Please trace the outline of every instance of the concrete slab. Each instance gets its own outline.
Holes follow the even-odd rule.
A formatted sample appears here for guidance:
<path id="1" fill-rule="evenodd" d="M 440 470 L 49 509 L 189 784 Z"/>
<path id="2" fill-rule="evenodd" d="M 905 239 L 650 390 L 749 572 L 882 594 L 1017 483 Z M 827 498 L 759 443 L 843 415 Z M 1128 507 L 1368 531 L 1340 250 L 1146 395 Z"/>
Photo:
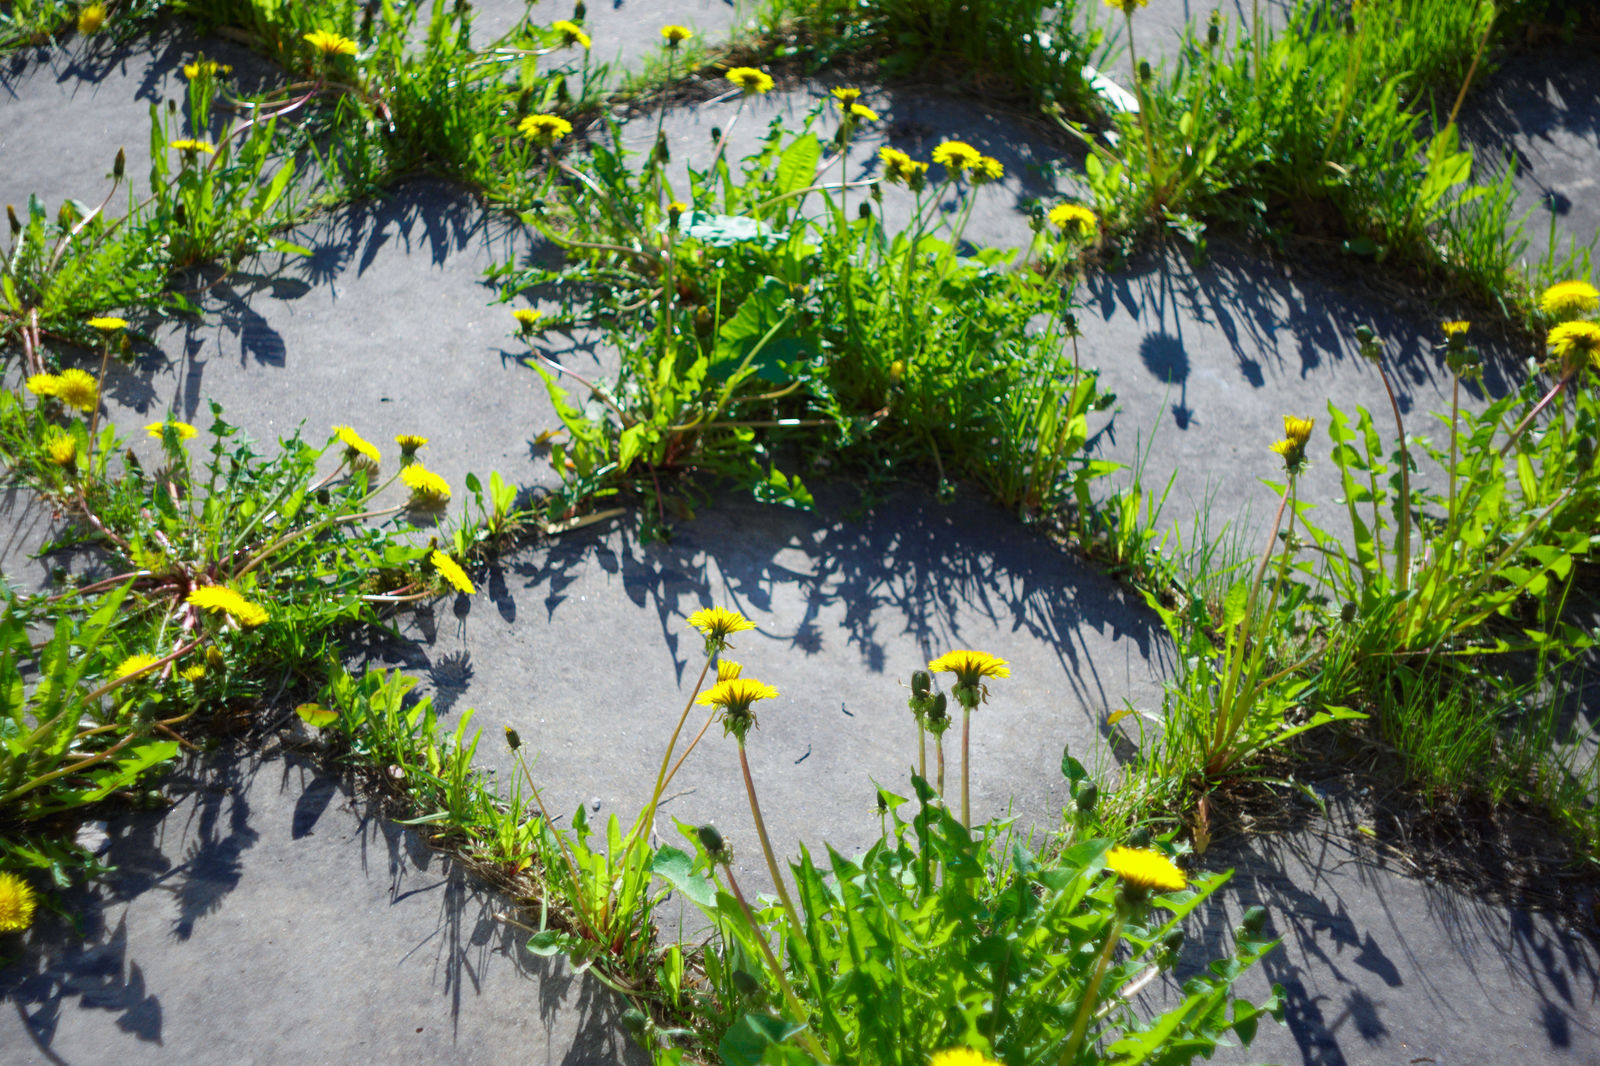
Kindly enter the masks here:
<path id="1" fill-rule="evenodd" d="M 846 854 L 866 848 L 878 829 L 872 781 L 905 795 L 917 754 L 915 728 L 905 703 L 910 674 L 936 655 L 960 646 L 985 650 L 1011 661 L 1011 678 L 991 683 L 991 702 L 974 716 L 972 748 L 973 819 L 1016 814 L 1024 826 L 1054 827 L 1067 795 L 1059 767 L 1064 744 L 1086 764 L 1111 762 L 1098 736 L 1105 714 L 1128 700 L 1152 708 L 1167 666 L 1164 640 L 1138 598 L 1019 527 L 1012 516 L 965 494 L 948 506 L 909 492 L 885 501 L 863 518 L 841 518 L 853 494 L 822 485 L 825 504 L 813 515 L 729 500 L 708 506 L 667 544 L 641 545 L 624 531 L 584 532 L 517 556 L 479 576 L 480 594 L 429 615 L 400 620 L 412 646 L 375 649 L 380 661 L 404 663 L 447 709 L 475 708 L 486 737 L 478 758 L 503 770 L 510 764 L 499 726 L 511 725 L 540 757 L 534 771 L 554 814 L 588 803 L 591 822 L 614 813 L 628 825 L 647 799 L 666 743 L 703 663 L 702 639 L 684 620 L 704 605 L 742 610 L 759 628 L 736 638 L 731 656 L 783 695 L 756 708 L 760 724 L 746 745 L 774 846 L 792 857 L 800 841 L 817 850 L 825 839 Z M 714 727 L 672 785 L 657 824 L 663 841 L 678 841 L 672 819 L 716 822 L 736 849 L 740 877 L 768 884 L 743 791 L 735 744 Z M 958 796 L 959 729 L 946 736 L 948 794 Z M 707 716 L 698 706 L 689 714 L 690 737 Z"/>
<path id="2" fill-rule="evenodd" d="M 521 946 L 525 938 L 494 918 L 506 904 L 405 830 L 372 813 L 335 782 L 293 757 L 218 757 L 172 784 L 182 795 L 168 811 L 125 815 L 85 833 L 117 871 L 92 891 L 71 893 L 64 901 L 81 928 L 42 910 L 17 959 L 0 972 L 0 1064 L 123 1062 L 351 1063 L 370 1062 L 637 1064 L 646 1058 L 622 1033 L 618 1000 L 591 978 L 574 976 L 564 963 L 532 956 Z"/>
<path id="3" fill-rule="evenodd" d="M 1212 11 L 1220 11 L 1223 20 L 1222 37 L 1224 43 L 1249 32 L 1257 13 L 1270 30 L 1279 30 L 1287 24 L 1297 0 L 1166 0 L 1151 0 L 1147 6 L 1136 9 L 1133 19 L 1133 43 L 1139 59 L 1148 60 L 1153 68 L 1171 67 L 1181 53 L 1186 29 L 1190 27 L 1198 38 L 1204 39 Z M 1092 59 L 1095 66 L 1123 86 L 1131 88 L 1133 75 L 1129 59 L 1127 25 L 1122 14 L 1095 0 L 1081 0 L 1083 25 L 1100 29 L 1104 38 L 1100 49 Z"/>
<path id="4" fill-rule="evenodd" d="M 687 25 L 704 44 L 727 40 L 736 27 L 748 24 L 755 4 L 750 0 L 593 0 L 587 3 L 582 25 L 592 40 L 591 60 L 611 65 L 614 86 L 625 71 L 638 73 L 643 62 L 662 48 L 661 27 L 670 24 Z M 547 24 L 558 19 L 572 19 L 575 5 L 569 0 L 546 3 L 524 3 L 519 0 L 488 0 L 475 4 L 473 39 L 479 49 L 514 27 L 528 9 L 537 24 Z"/>
<path id="5" fill-rule="evenodd" d="M 75 38 L 58 48 L 23 50 L 0 62 L 0 172 L 0 200 L 24 213 L 30 193 L 40 195 L 52 217 L 62 201 L 70 197 L 97 206 L 111 189 L 110 175 L 118 148 L 126 148 L 128 186 L 106 209 L 110 216 L 126 213 L 128 187 L 138 199 L 149 195 L 150 107 L 174 101 L 186 112 L 186 91 L 182 68 L 203 50 L 207 58 L 234 66 L 230 81 L 239 91 L 259 91 L 282 80 L 281 72 L 240 45 L 223 40 L 198 38 L 177 24 L 163 26 L 151 36 L 119 47 L 105 38 Z M 185 127 L 187 135 L 214 138 L 227 123 L 228 114 L 213 106 L 212 124 L 205 132 Z"/>
<path id="6" fill-rule="evenodd" d="M 1234 879 L 1217 895 L 1227 906 L 1208 911 L 1204 932 L 1189 931 L 1195 962 L 1226 954 L 1242 910 L 1257 903 L 1268 908 L 1267 935 L 1283 937 L 1283 945 L 1240 981 L 1238 992 L 1260 1001 L 1274 982 L 1286 988 L 1286 1026 L 1264 1021 L 1252 1049 L 1223 1051 L 1213 1061 L 1303 1063 L 1319 1066 L 1390 1066 L 1395 1063 L 1471 1064 L 1489 1062 L 1592 1063 L 1600 1059 L 1600 944 L 1535 912 L 1486 904 L 1459 890 L 1407 874 L 1378 848 L 1346 813 L 1335 810 L 1330 823 L 1282 836 L 1237 837 L 1204 856 L 1205 869 L 1235 868 Z"/>
<path id="7" fill-rule="evenodd" d="M 1594 63 L 1596 44 L 1592 41 L 1567 45 L 1551 43 L 1512 57 L 1491 77 L 1475 88 L 1459 120 L 1464 141 L 1475 148 L 1480 182 L 1504 173 L 1506 166 L 1513 165 L 1520 210 L 1526 210 L 1527 259 L 1535 263 L 1543 259 L 1553 234 L 1560 255 L 1571 246 L 1592 248 L 1600 235 L 1600 108 L 1600 68 Z M 1600 279 L 1600 258 L 1596 258 L 1593 276 Z"/>

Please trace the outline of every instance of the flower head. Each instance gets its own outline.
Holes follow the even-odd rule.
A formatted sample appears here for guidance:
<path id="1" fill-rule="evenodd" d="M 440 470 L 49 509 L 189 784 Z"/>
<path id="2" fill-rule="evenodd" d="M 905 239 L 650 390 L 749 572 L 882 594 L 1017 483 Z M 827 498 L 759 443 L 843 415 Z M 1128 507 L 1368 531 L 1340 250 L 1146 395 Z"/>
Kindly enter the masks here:
<path id="1" fill-rule="evenodd" d="M 237 592 L 224 586 L 209 585 L 195 588 L 188 595 L 187 602 L 196 607 L 214 612 L 224 612 L 238 621 L 242 626 L 253 627 L 264 623 L 270 619 L 265 609 L 247 600 Z"/>
<path id="2" fill-rule="evenodd" d="M 58 375 L 45 373 L 32 375 L 26 379 L 25 386 L 28 391 L 41 398 L 54 397 L 58 395 L 61 380 Z"/>
<path id="3" fill-rule="evenodd" d="M 204 153 L 210 155 L 215 154 L 217 148 L 209 142 L 201 139 L 182 138 L 169 141 L 169 148 L 187 153 Z"/>
<path id="4" fill-rule="evenodd" d="M 717 663 L 717 683 L 739 678 L 742 671 L 742 665 L 736 661 L 723 659 L 719 659 Z"/>
<path id="5" fill-rule="evenodd" d="M 1131 15 L 1136 9 L 1147 5 L 1149 0 L 1105 0 L 1105 5 L 1122 12 L 1126 15 Z"/>
<path id="6" fill-rule="evenodd" d="M 427 508 L 438 508 L 450 499 L 451 492 L 448 482 L 441 476 L 427 469 L 419 462 L 412 462 L 401 471 L 402 480 L 412 493 L 410 505 L 414 507 Z"/>
<path id="7" fill-rule="evenodd" d="M 310 44 L 322 55 L 330 57 L 340 55 L 356 55 L 358 49 L 355 41 L 334 32 L 323 30 L 316 30 L 303 36 L 303 40 Z"/>
<path id="8" fill-rule="evenodd" d="M 462 568 L 453 558 L 438 550 L 434 550 L 429 557 L 430 562 L 445 581 L 459 592 L 469 595 L 475 593 L 475 587 Z"/>
<path id="9" fill-rule="evenodd" d="M 174 420 L 170 421 L 150 423 L 146 427 L 148 436 L 155 439 L 164 439 L 169 428 L 176 436 L 179 441 L 191 440 L 199 434 L 197 428 L 191 424 Z"/>
<path id="10" fill-rule="evenodd" d="M 686 27 L 674 24 L 669 24 L 661 28 L 660 33 L 669 48 L 675 48 L 693 37 L 693 33 Z"/>
<path id="11" fill-rule="evenodd" d="M 751 705 L 758 700 L 776 698 L 779 694 L 775 688 L 752 678 L 740 677 L 721 681 L 697 697 L 695 702 L 701 705 L 719 707 L 722 712 L 721 720 L 726 734 L 733 734 L 742 745 L 748 729 L 757 724 Z"/>
<path id="12" fill-rule="evenodd" d="M 1004 171 L 1003 164 L 995 158 L 986 155 L 980 157 L 972 169 L 972 177 L 975 184 L 983 184 L 999 180 L 1003 177 Z"/>
<path id="13" fill-rule="evenodd" d="M 540 113 L 527 116 L 519 123 L 518 130 L 527 141 L 542 145 L 550 145 L 571 133 L 573 125 L 567 120 L 556 115 Z"/>
<path id="14" fill-rule="evenodd" d="M 701 631 L 705 637 L 708 655 L 726 648 L 728 638 L 736 633 L 754 629 L 756 625 L 738 612 L 719 607 L 700 609 L 687 618 L 688 625 Z"/>
<path id="15" fill-rule="evenodd" d="M 1062 203 L 1051 209 L 1047 217 L 1051 224 L 1064 233 L 1075 232 L 1079 238 L 1086 239 L 1094 235 L 1098 225 L 1097 217 L 1090 209 L 1074 203 Z"/>
<path id="16" fill-rule="evenodd" d="M 119 680 L 143 673 L 160 661 L 158 657 L 143 653 L 136 653 L 125 658 L 116 668 L 114 672 L 114 677 Z"/>
<path id="17" fill-rule="evenodd" d="M 1570 368 L 1576 367 L 1579 360 L 1586 356 L 1596 368 L 1600 370 L 1600 325 L 1583 321 L 1573 321 L 1560 324 L 1550 330 L 1547 336 L 1547 346 Z"/>
<path id="18" fill-rule="evenodd" d="M 121 331 L 127 328 L 128 324 L 127 320 L 112 316 L 92 317 L 87 321 L 87 325 L 94 329 L 103 333 L 113 333 Z"/>
<path id="19" fill-rule="evenodd" d="M 946 141 L 937 146 L 931 154 L 932 162 L 945 167 L 954 177 L 970 167 L 976 166 L 982 157 L 981 153 L 970 145 L 960 141 Z"/>
<path id="20" fill-rule="evenodd" d="M 1276 442 L 1269 446 L 1272 451 L 1284 458 L 1286 469 L 1292 474 L 1297 474 L 1303 469 L 1305 462 L 1305 449 L 1314 425 L 1314 420 L 1283 416 L 1285 438 Z"/>
<path id="21" fill-rule="evenodd" d="M 107 14 L 105 5 L 101 3 L 93 3 L 80 11 L 77 22 L 77 28 L 79 33 L 86 36 L 95 34 L 101 29 L 106 20 Z"/>
<path id="22" fill-rule="evenodd" d="M 564 45 L 571 45 L 576 44 L 587 50 L 591 47 L 591 39 L 579 25 L 567 20 L 556 20 L 550 27 L 562 35 Z"/>
<path id="23" fill-rule="evenodd" d="M 353 467 L 367 467 L 375 470 L 381 462 L 381 456 L 376 446 L 365 440 L 351 427 L 344 425 L 337 425 L 332 428 L 335 435 L 346 447 L 346 457 Z"/>
<path id="24" fill-rule="evenodd" d="M 1308 440 L 1314 428 L 1314 419 L 1307 419 L 1284 415 L 1283 420 L 1285 436 L 1299 445 L 1303 447 Z"/>
<path id="25" fill-rule="evenodd" d="M 98 384 L 94 376 L 84 370 L 73 368 L 62 372 L 58 377 L 52 394 L 68 406 L 87 414 L 93 412 L 99 404 Z"/>
<path id="26" fill-rule="evenodd" d="M 1187 882 L 1184 873 L 1163 854 L 1156 850 L 1118 846 L 1111 849 L 1106 858 L 1107 867 L 1120 877 L 1131 894 L 1141 895 L 1150 891 L 1175 892 L 1186 888 Z"/>
<path id="27" fill-rule="evenodd" d="M 185 668 L 180 672 L 180 676 L 192 683 L 196 683 L 203 679 L 206 673 L 206 666 L 203 664 L 196 664 Z"/>
<path id="28" fill-rule="evenodd" d="M 183 66 L 183 72 L 186 79 L 191 81 L 205 77 L 215 77 L 220 74 L 231 74 L 233 70 L 232 66 L 214 61 L 201 59 Z"/>
<path id="29" fill-rule="evenodd" d="M 852 103 L 845 109 L 845 113 L 850 120 L 857 121 L 877 121 L 879 116 L 875 111 L 859 103 Z"/>
<path id="30" fill-rule="evenodd" d="M 36 899 L 30 884 L 17 874 L 8 871 L 0 873 L 0 933 L 23 931 L 31 925 L 36 907 Z"/>
<path id="31" fill-rule="evenodd" d="M 862 90 L 854 87 L 835 87 L 829 91 L 839 104 L 842 111 L 848 111 L 851 106 L 857 102 L 862 94 Z"/>
<path id="32" fill-rule="evenodd" d="M 768 74 L 755 68 L 747 67 L 732 67 L 726 74 L 727 79 L 740 89 L 747 95 L 766 93 L 774 87 L 774 79 Z"/>
<path id="33" fill-rule="evenodd" d="M 410 457 L 417 451 L 428 444 L 429 438 L 417 435 L 407 434 L 399 434 L 394 438 L 397 445 L 401 448 L 403 457 Z"/>
<path id="34" fill-rule="evenodd" d="M 64 467 L 74 465 L 77 454 L 77 441 L 74 436 L 57 429 L 45 441 L 44 450 L 53 464 Z"/>
<path id="35" fill-rule="evenodd" d="M 1567 319 L 1579 314 L 1591 312 L 1600 307 L 1600 292 L 1592 285 L 1580 279 L 1557 283 L 1544 291 L 1539 300 L 1539 308 L 1546 314 L 1556 318 Z"/>
<path id="36" fill-rule="evenodd" d="M 879 156 L 884 166 L 885 175 L 891 183 L 905 184 L 916 190 L 920 188 L 929 165 L 914 160 L 907 154 L 894 148 L 884 147 L 879 149 Z"/>
<path id="37" fill-rule="evenodd" d="M 525 308 L 514 309 L 512 314 L 521 329 L 528 330 L 536 326 L 542 316 L 541 311 Z"/>
<path id="38" fill-rule="evenodd" d="M 1001 1066 L 972 1048 L 958 1047 L 936 1052 L 929 1061 L 929 1066 Z"/>
<path id="39" fill-rule="evenodd" d="M 983 652 L 956 649 L 928 662 L 928 670 L 933 673 L 948 672 L 957 674 L 957 684 L 966 685 L 980 684 L 984 678 L 1006 678 L 1010 676 L 1009 665 L 1007 661 Z"/>
<path id="40" fill-rule="evenodd" d="M 1446 321 L 1441 324 L 1441 329 L 1447 338 L 1455 338 L 1465 336 L 1470 327 L 1470 322 L 1466 321 Z"/>

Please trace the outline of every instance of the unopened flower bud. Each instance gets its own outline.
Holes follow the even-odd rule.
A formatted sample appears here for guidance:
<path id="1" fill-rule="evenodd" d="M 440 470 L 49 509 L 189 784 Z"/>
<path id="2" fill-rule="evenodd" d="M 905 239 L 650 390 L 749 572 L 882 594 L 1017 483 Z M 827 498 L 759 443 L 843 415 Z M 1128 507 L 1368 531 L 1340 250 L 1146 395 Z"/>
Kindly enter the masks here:
<path id="1" fill-rule="evenodd" d="M 711 128 L 710 133 L 712 143 L 715 144 L 722 139 L 723 132 L 721 128 L 715 126 Z"/>
<path id="2" fill-rule="evenodd" d="M 866 221 L 871 219 L 871 212 L 870 203 L 863 202 L 858 205 L 858 219 Z"/>
<path id="3" fill-rule="evenodd" d="M 1183 928 L 1175 928 L 1167 932 L 1161 941 L 1162 949 L 1174 953 L 1181 951 L 1185 941 L 1185 936 Z"/>
<path id="4" fill-rule="evenodd" d="M 929 672 L 925 670 L 917 670 L 912 674 L 911 687 L 914 696 L 925 696 L 931 689 L 932 680 Z"/>
<path id="5" fill-rule="evenodd" d="M 1348 601 L 1341 606 L 1340 617 L 1342 622 L 1347 625 L 1352 623 L 1356 620 L 1358 612 L 1358 605 L 1353 601 Z"/>
<path id="6" fill-rule="evenodd" d="M 118 182 L 124 177 L 126 164 L 126 157 L 124 148 L 119 149 L 114 161 L 113 174 L 113 179 Z"/>
<path id="7" fill-rule="evenodd" d="M 1214 48 L 1220 41 L 1220 11 L 1214 8 L 1209 17 L 1207 32 L 1207 48 Z"/>
<path id="8" fill-rule="evenodd" d="M 1263 930 L 1267 915 L 1266 909 L 1262 906 L 1256 905 L 1246 910 L 1236 930 L 1236 936 L 1240 938 L 1257 938 Z"/>
<path id="9" fill-rule="evenodd" d="M 16 213 L 13 205 L 8 204 L 6 210 L 10 231 L 13 236 L 21 232 L 22 225 Z"/>
<path id="10" fill-rule="evenodd" d="M 1148 83 L 1152 77 L 1152 69 L 1148 61 L 1141 59 L 1139 62 L 1138 72 L 1139 80 L 1143 83 Z"/>
<path id="11" fill-rule="evenodd" d="M 516 730 L 509 726 L 505 726 L 506 739 L 509 747 L 512 751 L 516 751 L 520 749 L 521 743 L 520 735 Z"/>
<path id="12" fill-rule="evenodd" d="M 1151 842 L 1151 835 L 1149 829 L 1144 826 L 1136 826 L 1128 833 L 1128 846 L 1135 848 L 1148 848 Z"/>
<path id="13" fill-rule="evenodd" d="M 696 828 L 697 840 L 713 862 L 727 863 L 731 857 L 724 840 L 717 828 L 710 824 L 704 824 Z"/>
<path id="14" fill-rule="evenodd" d="M 666 136 L 664 132 L 658 135 L 653 152 L 653 157 L 657 163 L 664 165 L 670 162 L 670 152 Z"/>
<path id="15" fill-rule="evenodd" d="M 583 0 L 577 0 L 574 9 L 572 21 L 576 23 L 582 23 L 586 15 L 586 6 Z"/>
<path id="16" fill-rule="evenodd" d="M 1092 812 L 1097 804 L 1098 796 L 1098 787 L 1093 781 L 1085 779 L 1078 785 L 1075 795 L 1075 803 L 1080 813 L 1087 814 Z"/>

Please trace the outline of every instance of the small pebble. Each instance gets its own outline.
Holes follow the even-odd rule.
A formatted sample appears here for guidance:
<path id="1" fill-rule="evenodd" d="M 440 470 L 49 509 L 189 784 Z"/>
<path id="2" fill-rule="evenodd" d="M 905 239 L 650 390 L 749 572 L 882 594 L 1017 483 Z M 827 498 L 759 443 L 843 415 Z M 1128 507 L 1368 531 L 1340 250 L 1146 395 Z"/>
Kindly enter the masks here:
<path id="1" fill-rule="evenodd" d="M 597 812 L 601 806 L 601 799 L 597 797 L 590 799 L 591 809 Z"/>

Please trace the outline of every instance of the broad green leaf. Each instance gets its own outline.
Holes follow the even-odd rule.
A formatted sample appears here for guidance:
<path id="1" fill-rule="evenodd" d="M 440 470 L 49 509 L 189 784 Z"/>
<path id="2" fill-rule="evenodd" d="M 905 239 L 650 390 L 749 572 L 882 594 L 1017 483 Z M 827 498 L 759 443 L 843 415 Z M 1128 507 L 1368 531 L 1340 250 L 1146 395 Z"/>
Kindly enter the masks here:
<path id="1" fill-rule="evenodd" d="M 812 184 L 821 155 L 821 146 L 815 134 L 807 132 L 795 140 L 781 155 L 776 178 L 776 190 L 781 196 L 794 193 Z"/>
<path id="2" fill-rule="evenodd" d="M 715 905 L 716 886 L 709 878 L 694 871 L 694 859 L 683 851 L 669 846 L 663 846 L 657 852 L 651 864 L 651 871 L 701 907 L 709 908 Z"/>
<path id="3" fill-rule="evenodd" d="M 305 703 L 296 707 L 296 713 L 308 724 L 317 728 L 323 728 L 335 721 L 339 716 L 337 711 L 326 708 L 314 703 Z"/>

